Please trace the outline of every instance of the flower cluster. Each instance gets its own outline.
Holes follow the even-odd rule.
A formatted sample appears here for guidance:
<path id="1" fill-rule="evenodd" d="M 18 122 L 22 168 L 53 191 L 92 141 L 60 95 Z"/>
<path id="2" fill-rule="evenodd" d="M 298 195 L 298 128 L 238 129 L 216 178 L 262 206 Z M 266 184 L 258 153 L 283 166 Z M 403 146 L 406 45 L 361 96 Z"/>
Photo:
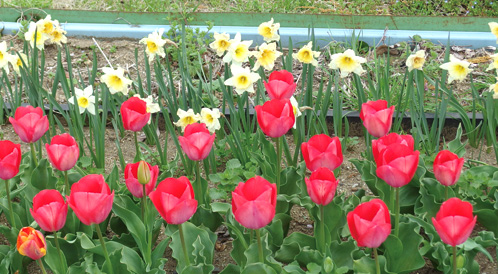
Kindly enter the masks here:
<path id="1" fill-rule="evenodd" d="M 28 30 L 24 35 L 25 40 L 29 42 L 32 47 L 36 46 L 39 50 L 43 50 L 46 40 L 51 44 L 56 44 L 61 47 L 63 44 L 67 43 L 66 31 L 62 29 L 58 21 L 59 20 L 52 20 L 50 15 L 47 15 L 45 19 L 42 19 L 37 22 L 30 22 Z"/>
<path id="2" fill-rule="evenodd" d="M 200 114 L 194 113 L 194 109 L 189 109 L 185 111 L 181 109 L 178 109 L 177 114 L 180 119 L 176 122 L 173 123 L 177 126 L 182 128 L 182 133 L 188 125 L 200 122 L 206 125 L 207 129 L 212 133 L 221 128 L 219 120 L 221 116 L 220 110 L 216 108 L 212 109 L 206 108 L 202 108 Z"/>

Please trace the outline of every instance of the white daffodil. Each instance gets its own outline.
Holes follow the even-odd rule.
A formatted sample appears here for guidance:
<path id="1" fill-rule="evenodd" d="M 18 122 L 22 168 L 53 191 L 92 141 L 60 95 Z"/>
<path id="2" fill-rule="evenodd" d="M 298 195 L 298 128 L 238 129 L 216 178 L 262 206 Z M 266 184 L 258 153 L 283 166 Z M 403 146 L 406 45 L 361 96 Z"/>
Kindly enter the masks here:
<path id="1" fill-rule="evenodd" d="M 60 27 L 56 27 L 49 35 L 49 39 L 50 43 L 57 44 L 58 46 L 62 46 L 62 44 L 66 44 L 67 42 L 67 38 L 65 35 L 67 32 L 61 28 Z"/>
<path id="2" fill-rule="evenodd" d="M 468 74 L 469 73 L 474 70 L 468 68 L 470 64 L 470 63 L 466 61 L 457 59 L 457 58 L 452 55 L 450 55 L 450 62 L 440 65 L 440 69 L 447 70 L 449 75 L 448 80 L 448 84 L 454 81 L 454 80 L 463 81 Z"/>
<path id="3" fill-rule="evenodd" d="M 254 82 L 261 78 L 257 73 L 252 73 L 248 67 L 244 68 L 236 65 L 231 66 L 232 77 L 224 81 L 225 86 L 226 85 L 235 87 L 235 91 L 240 95 L 245 91 L 249 93 L 254 93 L 254 88 L 253 86 Z"/>
<path id="4" fill-rule="evenodd" d="M 253 41 L 252 40 L 246 41 L 241 41 L 241 34 L 237 33 L 234 38 L 235 39 L 230 40 L 230 46 L 229 46 L 227 54 L 224 56 L 223 61 L 227 63 L 231 62 L 235 64 L 241 65 L 243 63 L 248 61 L 248 58 L 250 54 L 249 49 Z"/>
<path id="5" fill-rule="evenodd" d="M 17 75 L 20 75 L 20 69 L 23 65 L 23 60 L 24 62 L 24 64 L 28 65 L 28 60 L 27 55 L 21 52 L 18 52 L 18 54 L 12 55 L 12 59 L 10 61 L 13 68 Z"/>
<path id="6" fill-rule="evenodd" d="M 498 23 L 496 22 L 489 22 L 488 24 L 493 35 L 494 34 L 497 38 L 497 45 L 498 43 Z"/>
<path id="7" fill-rule="evenodd" d="M 32 48 L 33 47 L 35 46 L 35 39 L 36 41 L 36 47 L 40 50 L 44 49 L 44 45 L 45 41 L 50 37 L 39 30 L 37 32 L 37 27 L 36 23 L 32 22 L 30 22 L 28 30 L 24 35 L 25 36 L 25 40 L 29 42 Z"/>
<path id="8" fill-rule="evenodd" d="M 201 117 L 200 121 L 205 124 L 210 132 L 213 133 L 217 130 L 220 129 L 220 124 L 219 120 L 220 116 L 220 112 L 219 109 L 215 108 L 211 110 L 212 109 L 206 108 L 202 108 L 201 111 L 200 115 Z"/>
<path id="9" fill-rule="evenodd" d="M 294 96 L 293 95 L 290 99 L 291 104 L 293 108 L 294 117 L 296 118 L 302 115 L 302 112 L 300 111 L 298 103 Z M 293 128 L 296 129 L 297 119 L 295 119 L 295 124 L 294 122 Z"/>
<path id="10" fill-rule="evenodd" d="M 36 24 L 37 27 L 39 32 L 40 32 L 43 34 L 50 35 L 55 29 L 59 27 L 59 23 L 58 20 L 51 20 L 51 15 L 47 15 L 46 18 L 39 20 Z"/>
<path id="11" fill-rule="evenodd" d="M 120 92 L 127 96 L 128 93 L 128 87 L 132 84 L 132 80 L 129 79 L 124 76 L 124 69 L 120 67 L 116 69 L 105 67 L 102 69 L 105 74 L 101 76 L 100 80 L 105 83 L 109 90 L 111 94 L 116 94 L 114 93 Z"/>
<path id="12" fill-rule="evenodd" d="M 422 68 L 425 62 L 425 51 L 423 50 L 418 50 L 415 54 L 411 54 L 407 59 L 406 62 L 406 66 L 407 66 L 409 71 L 411 72 L 414 69 L 422 70 Z"/>
<path id="13" fill-rule="evenodd" d="M 13 58 L 13 56 L 8 52 L 6 41 L 4 41 L 0 43 L 0 72 L 2 68 L 3 69 L 4 69 L 6 73 L 9 73 L 9 65 L 8 67 L 9 62 L 12 62 Z"/>
<path id="14" fill-rule="evenodd" d="M 280 24 L 278 23 L 273 23 L 274 19 L 272 17 L 270 21 L 261 23 L 258 28 L 258 33 L 262 36 L 263 36 L 264 41 L 268 42 L 275 41 L 279 41 L 280 37 L 278 33 L 278 29 L 280 28 Z"/>
<path id="15" fill-rule="evenodd" d="M 166 42 L 166 40 L 162 38 L 162 37 L 164 30 L 163 28 L 157 29 L 159 30 L 152 32 L 154 33 L 149 34 L 147 38 L 144 38 L 139 41 L 140 44 L 145 44 L 146 46 L 146 52 L 149 58 L 149 62 L 152 62 L 154 58 L 156 55 L 161 57 L 164 58 L 165 56 L 164 46 Z"/>
<path id="16" fill-rule="evenodd" d="M 493 93 L 493 99 L 498 99 L 498 82 L 494 84 L 489 87 L 489 91 Z M 497 82 L 498 81 L 498 77 L 496 77 Z"/>
<path id="17" fill-rule="evenodd" d="M 93 96 L 93 90 L 92 86 L 88 86 L 83 90 L 76 88 L 75 89 L 75 96 L 70 97 L 68 101 L 68 102 L 72 104 L 78 105 L 80 113 L 81 114 L 86 111 L 87 109 L 90 114 L 95 115 L 95 96 Z"/>
<path id="18" fill-rule="evenodd" d="M 186 126 L 197 122 L 202 118 L 199 114 L 195 114 L 192 108 L 187 111 L 185 111 L 181 109 L 178 109 L 177 114 L 179 116 L 179 120 L 173 124 L 177 125 L 175 126 L 181 127 L 182 131 L 183 132 Z"/>
<path id="19" fill-rule="evenodd" d="M 493 59 L 493 61 L 486 70 L 487 71 L 494 69 L 498 69 L 498 53 L 491 55 L 490 57 L 494 58 Z"/>
<path id="20" fill-rule="evenodd" d="M 341 73 L 341 78 L 347 77 L 350 73 L 354 73 L 360 75 L 365 72 L 361 65 L 361 64 L 366 62 L 365 58 L 358 56 L 356 56 L 354 50 L 348 49 L 343 53 L 339 53 L 331 55 L 331 61 L 329 65 L 330 69 L 339 69 Z"/>
<path id="21" fill-rule="evenodd" d="M 253 52 L 253 55 L 257 60 L 253 68 L 253 71 L 256 71 L 261 66 L 262 66 L 267 70 L 273 70 L 275 63 L 276 59 L 282 55 L 282 53 L 276 50 L 276 43 L 268 43 L 270 44 L 263 43 L 258 49 L 257 47 L 257 51 Z"/>
<path id="22" fill-rule="evenodd" d="M 214 50 L 216 50 L 217 55 L 220 57 L 227 51 L 231 44 L 231 42 L 229 34 L 225 33 L 221 33 L 214 32 L 214 37 L 215 41 L 209 44 L 210 48 Z"/>
<path id="23" fill-rule="evenodd" d="M 317 67 L 318 63 L 316 59 L 320 56 L 320 52 L 312 50 L 312 42 L 310 41 L 307 45 L 303 46 L 297 53 L 292 53 L 293 58 L 298 59 L 300 62 L 308 64 L 312 64 L 312 65 Z"/>
<path id="24" fill-rule="evenodd" d="M 149 113 L 156 113 L 160 111 L 160 109 L 159 104 L 155 102 L 154 97 L 151 95 L 150 95 L 145 98 L 141 98 L 139 94 L 135 94 L 134 97 L 136 97 L 146 102 L 146 112 Z M 151 123 L 152 117 L 151 115 L 148 122 L 149 125 Z"/>

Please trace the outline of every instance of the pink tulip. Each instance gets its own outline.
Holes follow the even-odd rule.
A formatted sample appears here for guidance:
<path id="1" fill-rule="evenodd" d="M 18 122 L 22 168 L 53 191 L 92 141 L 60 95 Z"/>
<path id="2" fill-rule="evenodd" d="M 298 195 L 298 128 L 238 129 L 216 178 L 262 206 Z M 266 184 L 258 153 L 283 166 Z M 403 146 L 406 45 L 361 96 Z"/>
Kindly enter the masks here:
<path id="1" fill-rule="evenodd" d="M 21 151 L 20 144 L 15 144 L 8 140 L 2 140 L 0 143 L 0 179 L 4 180 L 8 180 L 14 177 L 18 174 L 22 156 Z"/>
<path id="2" fill-rule="evenodd" d="M 141 130 L 148 122 L 150 118 L 150 114 L 147 110 L 147 105 L 145 101 L 137 97 L 132 97 L 122 103 L 120 110 L 122 118 L 123 124 L 124 129 L 136 132 Z"/>
<path id="3" fill-rule="evenodd" d="M 139 182 L 138 175 L 138 171 L 140 162 L 132 164 L 128 164 L 126 165 L 124 174 L 125 178 L 125 182 L 128 189 L 132 194 L 134 196 L 138 198 L 143 198 L 143 185 Z M 158 165 L 152 166 L 148 163 L 145 162 L 149 173 L 149 180 L 146 185 L 146 195 L 148 196 L 154 188 L 156 184 L 159 171 Z"/>
<path id="4" fill-rule="evenodd" d="M 264 82 L 264 85 L 269 95 L 270 99 L 290 99 L 292 96 L 296 88 L 296 84 L 294 83 L 294 79 L 291 73 L 285 70 L 275 71 L 270 74 L 268 82 Z"/>
<path id="5" fill-rule="evenodd" d="M 389 211 L 385 203 L 379 199 L 375 199 L 361 204 L 352 211 L 348 213 L 347 218 L 348 226 L 352 237 L 356 240 L 359 247 L 378 248 L 387 238 L 391 231 L 391 224 Z"/>
<path id="6" fill-rule="evenodd" d="M 442 185 L 447 186 L 454 185 L 459 179 L 464 162 L 464 157 L 460 158 L 455 154 L 447 150 L 443 150 L 438 153 L 435 159 L 433 164 L 434 174 L 436 178 Z"/>
<path id="7" fill-rule="evenodd" d="M 255 107 L 257 114 L 257 120 L 260 127 L 264 134 L 268 136 L 273 138 L 277 138 L 282 136 L 288 132 L 293 126 L 295 122 L 295 118 L 292 105 L 289 99 L 284 99 L 280 100 L 278 99 L 275 99 L 268 101 L 261 106 L 259 105 Z"/>
<path id="8" fill-rule="evenodd" d="M 47 189 L 39 192 L 33 199 L 33 207 L 34 208 L 30 209 L 31 214 L 40 227 L 43 231 L 52 232 L 57 231 L 63 228 L 65 224 L 68 210 L 68 204 L 64 200 L 61 194 L 57 190 L 51 189 Z"/>
<path id="9" fill-rule="evenodd" d="M 54 136 L 52 139 L 50 144 L 44 144 L 47 151 L 47 155 L 50 162 L 54 168 L 61 171 L 65 171 L 69 170 L 74 167 L 79 157 L 79 149 L 78 145 L 73 137 L 67 133 L 62 134 Z"/>
<path id="10" fill-rule="evenodd" d="M 368 101 L 367 103 L 363 103 L 361 108 L 360 117 L 363 122 L 363 124 L 369 133 L 373 136 L 379 138 L 387 134 L 391 128 L 392 122 L 392 118 L 394 111 L 394 106 L 387 108 L 387 101 L 383 100 L 379 100 L 375 101 Z"/>
<path id="11" fill-rule="evenodd" d="M 311 175 L 309 179 L 305 177 L 305 182 L 307 187 L 307 191 L 310 197 L 313 202 L 319 205 L 326 205 L 330 203 L 333 199 L 338 185 L 338 182 L 335 177 L 333 172 L 327 168 L 322 167 L 315 170 Z"/>
<path id="12" fill-rule="evenodd" d="M 324 134 L 319 134 L 311 137 L 308 142 L 301 143 L 301 148 L 302 152 L 306 165 L 309 170 L 314 171 L 321 167 L 325 167 L 331 170 L 335 170 L 337 168 L 342 164 L 343 160 L 342 148 L 340 141 L 338 137 L 334 137 L 332 138 Z"/>
<path id="13" fill-rule="evenodd" d="M 392 144 L 387 147 L 379 157 L 379 163 L 377 163 L 377 168 L 376 172 L 377 176 L 393 187 L 401 187 L 409 183 L 413 177 L 416 171 L 418 165 L 420 152 L 411 150 L 407 146 L 399 144 Z"/>
<path id="14" fill-rule="evenodd" d="M 10 117 L 9 118 L 10 123 L 13 125 L 15 131 L 23 142 L 28 143 L 33 143 L 37 141 L 45 134 L 49 127 L 49 124 L 47 116 L 43 115 L 43 110 L 39 107 L 35 108 L 29 105 L 25 107 L 18 107 L 15 112 L 14 118 Z"/>
<path id="15" fill-rule="evenodd" d="M 380 161 L 380 157 L 385 149 L 390 145 L 395 144 L 399 144 L 407 146 L 410 150 L 414 150 L 414 138 L 410 135 L 399 135 L 396 133 L 391 133 L 372 141 L 372 150 L 375 161 L 378 166 Z"/>
<path id="16" fill-rule="evenodd" d="M 473 216 L 473 207 L 469 202 L 463 201 L 457 198 L 451 198 L 442 204 L 435 218 L 431 218 L 437 232 L 443 242 L 449 245 L 454 246 L 464 243 L 470 235 L 477 221 L 477 216 Z"/>
<path id="17" fill-rule="evenodd" d="M 194 124 L 187 125 L 184 132 L 184 136 L 180 136 L 178 137 L 182 150 L 187 154 L 188 158 L 194 161 L 199 161 L 205 159 L 209 154 L 212 148 L 215 139 L 215 135 L 213 132 L 212 136 L 204 123 L 192 123 Z"/>

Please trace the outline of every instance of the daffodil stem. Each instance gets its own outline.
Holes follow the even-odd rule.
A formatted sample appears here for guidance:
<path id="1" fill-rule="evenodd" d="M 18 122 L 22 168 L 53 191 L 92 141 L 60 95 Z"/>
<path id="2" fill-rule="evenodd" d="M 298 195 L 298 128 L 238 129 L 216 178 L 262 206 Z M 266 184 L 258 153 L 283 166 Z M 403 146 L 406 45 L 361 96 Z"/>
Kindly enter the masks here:
<path id="1" fill-rule="evenodd" d="M 99 224 L 95 224 L 96 229 L 103 251 L 105 259 L 107 263 L 108 271 L 109 274 L 113 274 L 113 270 L 111 262 L 105 244 Z"/>
<path id="2" fill-rule="evenodd" d="M 32 160 L 35 165 L 35 167 L 38 166 L 38 162 L 36 154 L 36 152 L 35 148 L 34 143 L 30 143 L 30 147 Z"/>
<path id="3" fill-rule="evenodd" d="M 136 158 L 141 158 L 141 154 L 140 149 L 138 143 L 138 141 L 137 132 L 134 132 L 134 138 L 136 150 L 136 157 L 134 158 L 138 159 Z"/>
<path id="4" fill-rule="evenodd" d="M 42 259 L 38 259 L 37 261 L 43 274 L 47 274 L 46 270 L 45 269 L 41 260 Z"/>
<path id="5" fill-rule="evenodd" d="M 14 216 L 14 212 L 12 206 L 12 202 L 10 197 L 10 193 L 9 180 L 7 180 L 9 179 L 5 180 L 6 193 L 8 202 L 9 210 L 11 221 L 11 226 L 12 228 L 16 228 L 16 224 Z"/>
<path id="6" fill-rule="evenodd" d="M 275 139 L 277 154 L 277 159 L 276 176 L 277 194 L 280 194 L 280 184 L 281 166 L 282 151 L 281 144 L 281 138 L 283 137 L 277 137 Z"/>
<path id="7" fill-rule="evenodd" d="M 180 238 L 183 250 L 186 263 L 187 266 L 190 266 L 190 260 L 188 254 L 186 245 L 184 235 L 183 228 L 182 224 L 179 224 L 178 227 L 179 232 L 180 236 Z"/>
<path id="8" fill-rule="evenodd" d="M 399 197 L 400 189 L 398 186 L 395 190 L 396 194 L 395 209 L 396 210 L 395 215 L 395 236 L 398 237 L 399 233 L 399 226 L 400 210 Z"/>
<path id="9" fill-rule="evenodd" d="M 380 266 L 378 257 L 377 248 L 373 248 L 374 256 L 376 267 L 376 274 L 380 274 L 381 273 L 380 270 Z"/>
<path id="10" fill-rule="evenodd" d="M 457 274 L 457 259 L 456 261 L 457 257 L 456 255 L 457 253 L 457 249 L 456 245 L 451 247 L 453 248 L 453 253 L 453 255 L 452 253 L 453 261 L 453 274 Z"/>
<path id="11" fill-rule="evenodd" d="M 319 245 L 321 245 L 321 248 L 324 255 L 325 257 L 326 247 L 325 231 L 324 216 L 324 205 L 319 205 L 320 209 L 320 236 Z"/>
<path id="12" fill-rule="evenodd" d="M 264 264 L 264 257 L 262 244 L 261 239 L 260 230 L 258 229 L 256 229 L 256 235 L 258 247 L 258 253 L 259 261 Z"/>
<path id="13" fill-rule="evenodd" d="M 62 251 L 61 251 L 58 239 L 57 232 L 56 230 L 54 233 L 54 240 L 56 247 L 58 251 L 59 258 L 61 262 L 61 263 L 64 267 L 64 269 L 67 273 L 67 262 L 63 259 L 62 255 Z"/>
<path id="14" fill-rule="evenodd" d="M 70 195 L 70 188 L 68 180 L 68 171 L 64 171 L 63 173 L 64 173 L 65 190 L 65 193 L 66 195 Z"/>
<path id="15" fill-rule="evenodd" d="M 195 183 L 196 187 L 193 189 L 197 188 L 197 193 L 195 193 L 196 199 L 197 197 L 200 205 L 204 205 L 205 202 L 204 199 L 205 192 L 204 194 L 205 189 L 203 189 L 202 184 L 202 182 L 200 174 L 200 161 L 196 161 L 195 164 L 196 181 Z"/>

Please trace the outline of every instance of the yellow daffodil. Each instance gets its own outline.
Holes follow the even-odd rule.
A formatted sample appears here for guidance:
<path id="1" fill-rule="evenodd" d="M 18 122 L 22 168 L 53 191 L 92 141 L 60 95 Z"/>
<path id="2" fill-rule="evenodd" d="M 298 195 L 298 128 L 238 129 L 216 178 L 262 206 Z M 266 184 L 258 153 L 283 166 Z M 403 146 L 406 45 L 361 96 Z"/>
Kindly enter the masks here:
<path id="1" fill-rule="evenodd" d="M 425 62 L 425 51 L 423 50 L 418 50 L 415 54 L 411 54 L 407 59 L 406 62 L 406 66 L 407 66 L 409 71 L 411 71 L 414 69 L 422 70 L 422 68 Z"/>
<path id="2" fill-rule="evenodd" d="M 13 68 L 17 75 L 20 75 L 20 69 L 23 65 L 23 60 L 25 65 L 29 64 L 28 63 L 28 59 L 26 55 L 27 54 L 21 53 L 23 52 L 18 52 L 18 54 L 12 55 L 12 59 L 10 61 Z"/>
<path id="3" fill-rule="evenodd" d="M 263 38 L 265 42 L 279 41 L 280 37 L 278 33 L 278 29 L 280 28 L 280 24 L 278 23 L 273 23 L 273 19 L 272 17 L 270 21 L 261 23 L 258 28 L 258 32 Z"/>
<path id="4" fill-rule="evenodd" d="M 166 40 L 162 38 L 162 36 L 164 31 L 163 27 L 158 30 L 153 32 L 154 33 L 149 34 L 147 38 L 144 38 L 139 41 L 140 44 L 144 44 L 146 45 L 146 49 L 145 50 L 149 58 L 149 62 L 152 62 L 154 58 L 156 55 L 161 57 L 164 58 L 165 56 L 164 46 L 166 42 Z"/>
<path id="5" fill-rule="evenodd" d="M 227 51 L 231 44 L 230 38 L 229 34 L 225 33 L 221 33 L 214 32 L 214 37 L 215 41 L 209 44 L 210 48 L 214 50 L 216 50 L 217 55 L 220 57 Z"/>
<path id="6" fill-rule="evenodd" d="M 275 63 L 276 59 L 283 54 L 281 52 L 277 51 L 276 47 L 276 43 L 268 43 L 270 44 L 263 43 L 258 49 L 257 47 L 257 51 L 253 52 L 253 56 L 255 56 L 257 60 L 254 66 L 253 71 L 256 71 L 261 66 L 265 68 L 267 70 L 273 70 Z"/>
<path id="7" fill-rule="evenodd" d="M 235 87 L 235 91 L 240 95 L 245 91 L 249 93 L 254 93 L 254 88 L 253 86 L 254 82 L 261 78 L 257 73 L 251 72 L 249 68 L 243 68 L 236 65 L 231 65 L 231 71 L 233 76 L 225 81 L 224 84 L 226 85 Z"/>
<path id="8" fill-rule="evenodd" d="M 464 60 L 460 60 L 455 57 L 452 55 L 450 55 L 450 62 L 440 65 L 440 68 L 448 71 L 449 76 L 448 79 L 448 83 L 450 83 L 455 80 L 462 81 L 464 80 L 468 73 L 469 73 L 474 70 L 470 69 L 469 68 L 470 63 Z"/>
<path id="9" fill-rule="evenodd" d="M 497 44 L 498 42 L 498 23 L 496 22 L 489 22 L 488 24 L 493 35 L 494 34 L 497 38 Z"/>
<path id="10" fill-rule="evenodd" d="M 135 94 L 134 97 L 136 97 L 146 102 L 146 112 L 149 113 L 156 113 L 160 111 L 160 108 L 158 103 L 156 103 L 154 98 L 152 95 L 148 96 L 145 98 L 141 98 L 139 94 Z M 148 123 L 149 125 L 151 122 L 152 116 L 150 116 Z"/>
<path id="11" fill-rule="evenodd" d="M 343 53 L 339 53 L 331 55 L 331 61 L 329 65 L 330 69 L 339 69 L 341 73 L 341 77 L 343 78 L 347 76 L 351 73 L 356 73 L 354 74 L 360 75 L 365 72 L 360 64 L 367 62 L 365 58 L 358 56 L 356 56 L 354 50 L 348 49 Z"/>
<path id="12" fill-rule="evenodd" d="M 80 114 L 85 112 L 87 109 L 90 114 L 95 115 L 95 96 L 93 96 L 93 90 L 92 86 L 88 86 L 83 90 L 76 88 L 75 89 L 75 96 L 70 97 L 68 101 L 68 102 L 72 104 L 78 105 L 80 113 Z"/>
<path id="13" fill-rule="evenodd" d="M 498 53 L 496 53 L 496 54 L 489 56 L 493 58 L 493 61 L 486 70 L 487 71 L 494 69 L 498 69 Z"/>
<path id="14" fill-rule="evenodd" d="M 39 20 L 36 24 L 37 27 L 39 32 L 40 32 L 43 34 L 50 35 L 55 29 L 59 27 L 59 22 L 56 20 L 51 20 L 51 15 L 47 15 L 46 18 Z"/>
<path id="15" fill-rule="evenodd" d="M 300 62 L 308 64 L 312 64 L 313 66 L 317 66 L 318 64 L 316 58 L 318 58 L 320 54 L 320 52 L 312 50 L 312 42 L 310 41 L 307 45 L 303 46 L 297 53 L 292 53 L 293 58 L 298 59 Z"/>
<path id="16" fill-rule="evenodd" d="M 49 35 L 50 42 L 59 45 L 57 46 L 62 46 L 62 44 L 66 44 L 67 42 L 67 38 L 65 35 L 67 32 L 61 28 L 60 27 L 56 27 Z"/>
<path id="17" fill-rule="evenodd" d="M 111 94 L 116 94 L 114 93 L 120 92 L 127 96 L 128 92 L 128 88 L 132 83 L 132 81 L 124 76 L 124 71 L 125 70 L 120 67 L 116 69 L 106 67 L 102 69 L 104 73 L 105 74 L 100 77 L 101 81 L 105 83 L 109 90 Z"/>
<path id="18" fill-rule="evenodd" d="M 178 109 L 177 114 L 179 118 L 178 122 L 174 122 L 175 125 L 181 127 L 182 131 L 183 132 L 186 126 L 197 122 L 201 119 L 200 115 L 194 113 L 193 109 L 189 109 L 188 111 L 185 111 L 181 109 Z"/>
<path id="19" fill-rule="evenodd" d="M 293 95 L 290 99 L 291 104 L 293 108 L 293 112 L 295 117 L 296 118 L 302 115 L 302 112 L 300 111 L 298 103 L 294 96 Z M 294 122 L 293 128 L 296 129 L 297 119 L 295 119 L 295 124 Z"/>
<path id="20" fill-rule="evenodd" d="M 489 87 L 489 91 L 493 93 L 493 99 L 498 99 L 498 82 L 494 84 Z M 497 82 L 498 81 L 498 77 L 496 77 Z"/>
<path id="21" fill-rule="evenodd" d="M 37 27 L 36 23 L 32 22 L 30 22 L 28 30 L 24 35 L 25 36 L 25 40 L 29 42 L 32 48 L 33 46 L 34 48 L 35 41 L 36 39 L 36 47 L 40 50 L 44 49 L 44 45 L 45 41 L 50 37 L 38 30 L 37 32 Z M 36 38 L 35 36 L 36 33 Z"/>
<path id="22" fill-rule="evenodd" d="M 208 129 L 213 134 L 216 130 L 220 129 L 220 124 L 219 120 L 220 116 L 220 112 L 219 109 L 214 108 L 214 109 L 203 108 L 202 107 L 200 117 L 201 115 L 201 120 L 200 118 L 201 123 L 205 123 Z"/>
<path id="23" fill-rule="evenodd" d="M 229 46 L 227 54 L 224 56 L 223 61 L 227 63 L 231 62 L 234 64 L 240 65 L 243 63 L 248 61 L 248 58 L 250 54 L 249 49 L 253 41 L 252 40 L 246 41 L 241 41 L 241 37 L 240 33 L 237 33 L 234 38 L 235 39 L 230 40 L 230 46 Z"/>
<path id="24" fill-rule="evenodd" d="M 8 51 L 6 41 L 4 41 L 0 43 L 0 72 L 3 68 L 7 74 L 8 72 L 9 74 L 9 65 L 8 67 L 9 62 L 12 62 L 13 58 L 13 57 Z"/>

